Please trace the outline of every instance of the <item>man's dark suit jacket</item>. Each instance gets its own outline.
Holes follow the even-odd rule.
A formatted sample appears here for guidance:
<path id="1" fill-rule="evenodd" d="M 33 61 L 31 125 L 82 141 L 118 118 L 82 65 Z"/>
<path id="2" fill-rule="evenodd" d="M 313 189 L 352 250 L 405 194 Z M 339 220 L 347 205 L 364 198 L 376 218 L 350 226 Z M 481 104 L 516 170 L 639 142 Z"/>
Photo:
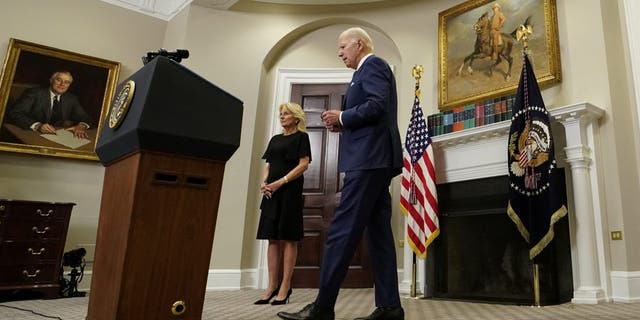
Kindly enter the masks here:
<path id="1" fill-rule="evenodd" d="M 354 170 L 393 168 L 399 173 L 403 165 L 401 141 L 397 124 L 397 100 L 395 79 L 389 65 L 382 59 L 373 55 L 368 57 L 354 74 L 346 95 L 342 116 L 343 132 L 339 158 L 339 170 L 342 172 Z"/>
<path id="2" fill-rule="evenodd" d="M 33 88 L 27 90 L 18 100 L 14 105 L 10 106 L 7 112 L 9 122 L 14 124 L 24 129 L 29 129 L 32 124 L 38 122 L 43 123 L 48 123 L 47 116 L 51 107 L 50 88 Z M 87 124 L 91 124 L 91 118 L 81 105 L 74 94 L 67 92 L 59 97 L 59 104 L 62 115 L 62 120 L 57 123 L 49 123 L 58 127 L 68 127 L 83 122 Z"/>

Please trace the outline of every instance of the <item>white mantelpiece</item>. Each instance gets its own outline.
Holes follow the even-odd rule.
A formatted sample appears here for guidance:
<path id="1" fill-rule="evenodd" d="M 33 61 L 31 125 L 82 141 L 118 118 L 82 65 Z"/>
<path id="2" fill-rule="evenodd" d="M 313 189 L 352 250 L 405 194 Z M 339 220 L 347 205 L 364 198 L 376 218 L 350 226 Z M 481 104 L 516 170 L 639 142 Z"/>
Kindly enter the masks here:
<path id="1" fill-rule="evenodd" d="M 610 300 L 609 281 L 608 277 L 609 267 L 607 238 L 605 237 L 606 221 L 602 214 L 599 192 L 600 188 L 596 164 L 597 144 L 594 139 L 598 132 L 598 119 L 604 114 L 604 110 L 588 103 L 577 104 L 554 108 L 549 111 L 552 123 L 564 131 L 555 129 L 554 136 L 556 143 L 556 157 L 559 163 L 569 167 L 571 171 L 566 173 L 568 190 L 568 204 L 574 290 L 573 303 L 596 303 Z M 510 121 L 501 122 L 433 137 L 437 184 L 507 175 L 507 145 Z M 412 251 L 405 245 L 404 254 L 404 262 L 405 270 L 400 289 L 405 293 L 409 293 L 411 280 Z M 424 293 L 424 264 L 418 263 L 417 292 Z"/>

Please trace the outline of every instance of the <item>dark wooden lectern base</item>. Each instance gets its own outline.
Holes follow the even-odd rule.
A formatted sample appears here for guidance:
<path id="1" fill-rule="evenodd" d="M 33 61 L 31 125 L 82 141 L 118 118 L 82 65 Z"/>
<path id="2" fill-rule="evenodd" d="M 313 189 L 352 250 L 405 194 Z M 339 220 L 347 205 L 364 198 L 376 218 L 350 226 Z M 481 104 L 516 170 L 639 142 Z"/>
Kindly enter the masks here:
<path id="1" fill-rule="evenodd" d="M 221 161 L 183 157 L 142 151 L 110 164 L 106 168 L 96 246 L 96 250 L 87 319 L 201 319 L 204 298 L 225 163 Z"/>

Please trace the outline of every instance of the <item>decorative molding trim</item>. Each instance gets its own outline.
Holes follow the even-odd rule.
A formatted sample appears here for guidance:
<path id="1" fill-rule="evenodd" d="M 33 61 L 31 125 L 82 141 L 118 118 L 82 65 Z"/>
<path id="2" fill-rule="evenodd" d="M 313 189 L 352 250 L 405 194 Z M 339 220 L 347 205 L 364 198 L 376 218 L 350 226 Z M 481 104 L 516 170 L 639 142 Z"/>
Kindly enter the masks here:
<path id="1" fill-rule="evenodd" d="M 433 137 L 436 164 L 445 163 L 445 165 L 436 165 L 436 173 L 437 183 L 445 183 L 483 178 L 507 174 L 506 150 L 510 121 L 500 122 Z M 575 121 L 577 125 L 584 125 L 584 122 L 592 122 L 604 115 L 604 110 L 586 102 L 582 102 L 549 110 L 551 120 L 557 122 L 571 122 Z M 580 149 L 585 156 L 590 156 L 592 150 L 586 146 L 586 138 L 578 140 L 586 147 Z M 567 146 L 573 146 L 577 142 L 567 137 Z M 580 131 L 580 135 L 587 135 Z M 473 157 L 468 156 L 473 153 Z"/>
<path id="2" fill-rule="evenodd" d="M 246 269 L 242 270 L 238 269 L 209 269 L 207 280 L 206 290 L 235 290 L 247 288 L 255 288 L 257 282 L 256 273 L 257 275 L 256 269 Z"/>
<path id="3" fill-rule="evenodd" d="M 229 290 L 252 289 L 260 288 L 258 278 L 258 269 L 245 269 L 241 270 L 233 269 L 210 269 L 208 273 L 206 290 L 210 291 L 217 290 Z M 612 287 L 612 298 L 614 302 L 633 303 L 640 302 L 640 271 L 631 272 L 615 271 L 611 271 Z M 602 300 L 602 297 L 598 295 L 598 290 L 583 290 L 579 297 L 574 297 L 574 302 L 581 303 L 595 303 Z M 404 269 L 398 269 L 399 285 L 400 294 L 409 295 L 411 290 L 411 282 L 405 278 L 405 274 Z M 79 284 L 79 291 L 85 292 L 89 291 L 92 278 L 92 271 L 85 271 L 83 279 Z M 416 287 L 416 294 L 420 296 L 424 294 L 423 290 L 424 284 L 417 280 Z M 593 293 L 589 295 L 586 291 Z M 70 275 L 67 271 L 66 276 Z"/>
<path id="4" fill-rule="evenodd" d="M 611 271 L 612 291 L 612 298 L 614 302 L 635 303 L 640 302 L 640 271 L 629 272 L 623 271 Z"/>
<path id="5" fill-rule="evenodd" d="M 133 11 L 158 18 L 167 21 L 171 20 L 176 15 L 192 2 L 194 0 L 100 0 L 102 1 L 117 6 Z M 230 1 L 233 2 L 234 3 L 237 1 Z"/>
<path id="6" fill-rule="evenodd" d="M 397 274 L 398 272 L 399 284 L 399 294 L 409 296 L 411 293 L 411 272 L 409 271 L 405 274 L 404 269 L 398 269 Z M 423 289 L 425 285 L 424 282 L 424 276 L 420 277 L 416 277 L 416 296 L 419 297 L 424 296 L 424 291 Z M 423 275 L 425 273 L 420 271 L 421 268 L 418 265 L 418 272 Z M 410 263 L 407 270 L 411 270 Z"/>
<path id="7" fill-rule="evenodd" d="M 460 145 L 461 144 L 466 144 L 480 142 L 486 139 L 490 139 L 498 137 L 502 137 L 508 135 L 510 124 L 509 120 L 467 129 L 461 131 L 449 133 L 432 137 L 432 140 L 435 146 L 439 148 L 446 148 Z"/>
<path id="8" fill-rule="evenodd" d="M 436 166 L 436 179 L 438 184 L 477 179 L 503 175 L 507 174 L 506 150 L 509 121 L 501 122 L 438 136 L 432 138 L 434 145 L 434 154 Z M 445 162 L 445 165 L 438 165 Z M 473 157 L 468 156 L 473 153 Z"/>
<path id="9" fill-rule="evenodd" d="M 578 304 L 596 304 L 607 301 L 607 300 L 601 287 L 581 287 L 574 290 L 574 294 L 571 302 Z"/>

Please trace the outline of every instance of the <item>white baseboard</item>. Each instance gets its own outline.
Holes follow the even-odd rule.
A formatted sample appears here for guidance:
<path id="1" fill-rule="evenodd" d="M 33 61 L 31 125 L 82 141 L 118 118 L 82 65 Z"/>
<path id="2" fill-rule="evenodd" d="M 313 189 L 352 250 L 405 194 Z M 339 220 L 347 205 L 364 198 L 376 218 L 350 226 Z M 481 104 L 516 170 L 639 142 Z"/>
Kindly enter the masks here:
<path id="1" fill-rule="evenodd" d="M 404 269 L 398 269 L 399 287 L 399 291 L 400 295 L 405 296 L 410 296 L 411 294 L 412 284 L 410 280 L 403 280 L 404 278 Z M 421 281 L 417 280 L 416 281 L 416 296 L 423 296 L 424 294 L 424 285 Z"/>
<path id="2" fill-rule="evenodd" d="M 206 290 L 236 290 L 248 288 L 257 288 L 257 269 L 247 269 L 242 271 L 235 269 L 210 269 L 208 272 Z M 82 281 L 78 283 L 78 291 L 88 292 L 91 286 L 92 274 L 91 270 L 85 270 Z M 65 275 L 68 279 L 70 273 L 66 271 Z"/>
<path id="3" fill-rule="evenodd" d="M 609 274 L 611 275 L 612 291 L 612 298 L 614 302 L 623 302 L 625 303 L 640 302 L 640 271 L 629 272 L 623 271 L 613 271 Z"/>
<path id="4" fill-rule="evenodd" d="M 219 290 L 236 290 L 248 288 L 257 288 L 258 279 L 257 278 L 257 269 L 248 269 L 244 270 L 232 269 L 210 269 L 208 273 L 206 291 Z"/>
<path id="5" fill-rule="evenodd" d="M 258 273 L 258 269 L 247 269 L 243 270 L 231 269 L 211 269 L 208 271 L 206 291 L 223 290 L 254 289 L 259 288 Z M 82 281 L 78 285 L 78 291 L 88 292 L 91 286 L 92 274 L 91 270 L 85 271 Z M 400 283 L 400 294 L 410 294 L 410 286 L 405 290 L 402 283 Z M 402 279 L 402 269 L 398 270 L 399 279 Z M 68 277 L 68 272 L 64 274 Z"/>
<path id="6" fill-rule="evenodd" d="M 208 273 L 206 290 L 210 291 L 217 290 L 228 290 L 251 289 L 259 288 L 258 281 L 258 269 L 247 269 L 243 270 L 233 269 L 210 269 Z M 619 271 L 611 271 L 612 289 L 612 299 L 615 302 L 628 303 L 640 302 L 640 271 L 629 272 Z M 83 280 L 78 284 L 78 291 L 89 292 L 92 278 L 92 270 L 84 272 Z M 398 282 L 401 295 L 409 295 L 411 291 L 411 283 L 406 281 Z M 417 283 L 416 294 L 421 295 L 423 286 L 421 283 Z M 399 269 L 398 272 L 399 279 L 403 279 L 403 269 Z"/>

